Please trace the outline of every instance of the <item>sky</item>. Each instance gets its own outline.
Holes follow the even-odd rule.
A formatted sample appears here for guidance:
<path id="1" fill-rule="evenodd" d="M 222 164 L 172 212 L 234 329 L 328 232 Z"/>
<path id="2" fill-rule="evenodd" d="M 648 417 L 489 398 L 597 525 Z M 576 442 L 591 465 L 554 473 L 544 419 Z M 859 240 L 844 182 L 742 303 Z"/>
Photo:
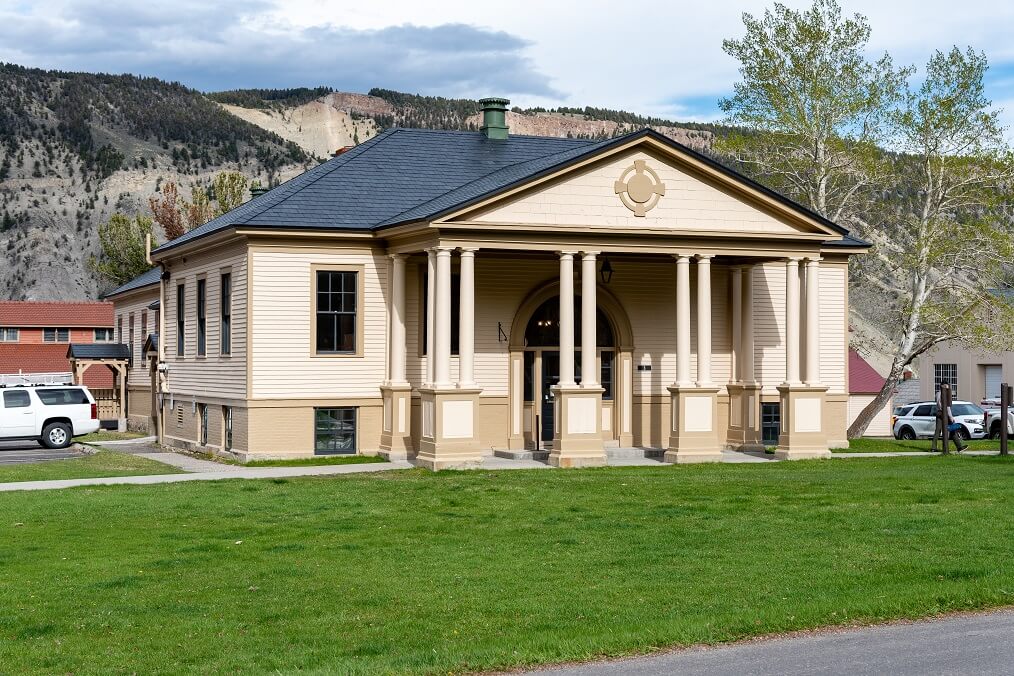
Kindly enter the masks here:
<path id="1" fill-rule="evenodd" d="M 331 86 L 342 91 L 366 92 L 373 87 L 452 97 L 506 96 L 519 106 L 593 106 L 627 110 L 682 121 L 720 120 L 717 101 L 730 93 L 738 78 L 737 63 L 722 52 L 722 39 L 742 36 L 742 12 L 760 13 L 772 3 L 753 0 L 674 0 L 628 4 L 614 0 L 509 1 L 453 0 L 358 0 L 174 0 L 170 3 L 115 0 L 0 0 L 0 61 L 53 69 L 143 74 L 178 81 L 204 91 L 254 87 Z M 982 0 L 841 0 L 845 12 L 866 14 L 872 26 L 870 57 L 889 52 L 897 64 L 922 66 L 934 49 L 971 46 L 985 52 L 991 64 L 987 90 L 1009 126 L 1014 122 L 1014 43 L 1008 35 L 1014 23 L 1014 3 Z M 803 7 L 810 3 L 786 0 L 788 6 Z"/>

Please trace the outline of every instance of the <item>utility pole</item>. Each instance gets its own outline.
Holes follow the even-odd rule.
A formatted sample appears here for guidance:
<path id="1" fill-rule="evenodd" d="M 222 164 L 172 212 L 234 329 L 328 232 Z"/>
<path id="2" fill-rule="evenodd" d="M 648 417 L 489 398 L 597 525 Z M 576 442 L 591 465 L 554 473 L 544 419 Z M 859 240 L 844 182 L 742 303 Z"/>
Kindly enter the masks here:
<path id="1" fill-rule="evenodd" d="M 1006 383 L 1002 383 L 1001 390 L 1000 421 L 1000 455 L 1005 456 L 1009 455 L 1008 444 L 1009 433 L 1008 428 L 1008 419 L 1009 411 L 1012 401 L 1012 394 L 1014 394 L 1014 387 Z"/>

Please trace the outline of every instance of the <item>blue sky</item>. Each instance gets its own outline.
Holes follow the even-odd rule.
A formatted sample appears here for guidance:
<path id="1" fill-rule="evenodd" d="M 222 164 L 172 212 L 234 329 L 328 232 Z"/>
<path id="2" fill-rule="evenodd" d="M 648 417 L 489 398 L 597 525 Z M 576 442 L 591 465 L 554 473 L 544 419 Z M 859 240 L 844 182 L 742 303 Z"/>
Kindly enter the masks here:
<path id="1" fill-rule="evenodd" d="M 344 91 L 365 91 L 374 86 L 424 94 L 475 97 L 500 94 L 523 106 L 589 105 L 623 109 L 680 120 L 710 120 L 720 118 L 716 100 L 728 94 L 737 78 L 736 63 L 721 51 L 721 39 L 742 35 L 741 12 L 759 13 L 771 3 L 754 0 L 672 0 L 662 3 L 618 3 L 613 0 L 569 0 L 484 3 L 473 0 L 354 2 L 341 0 L 175 0 L 169 4 L 118 0 L 0 0 L 0 60 L 57 69 L 136 73 L 174 80 L 205 90 L 247 87 L 331 86 Z M 845 11 L 867 14 L 872 25 L 871 56 L 890 51 L 897 63 L 921 66 L 933 50 L 969 45 L 986 52 L 992 66 L 987 92 L 1014 122 L 1014 43 L 1007 34 L 1014 23 L 1014 4 L 969 0 L 959 3 L 930 0 L 845 0 Z M 792 7 L 809 3 L 787 0 Z"/>

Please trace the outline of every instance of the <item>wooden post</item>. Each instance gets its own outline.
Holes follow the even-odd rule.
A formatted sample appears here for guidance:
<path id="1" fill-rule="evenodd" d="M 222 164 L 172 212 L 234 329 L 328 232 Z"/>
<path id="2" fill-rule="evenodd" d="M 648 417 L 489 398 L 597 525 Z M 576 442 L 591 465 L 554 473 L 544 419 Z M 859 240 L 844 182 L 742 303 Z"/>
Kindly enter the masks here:
<path id="1" fill-rule="evenodd" d="M 949 384 L 941 384 L 939 413 L 941 423 L 940 427 L 942 431 L 943 441 L 942 453 L 946 455 L 950 453 L 950 446 L 951 434 L 948 427 L 950 423 L 948 413 L 951 407 L 952 398 Z"/>
<path id="2" fill-rule="evenodd" d="M 1008 443 L 1009 432 L 1008 431 L 1008 414 L 1014 392 L 1014 387 L 1004 382 L 1001 387 L 1000 426 L 1000 455 L 1005 456 L 1009 454 Z"/>

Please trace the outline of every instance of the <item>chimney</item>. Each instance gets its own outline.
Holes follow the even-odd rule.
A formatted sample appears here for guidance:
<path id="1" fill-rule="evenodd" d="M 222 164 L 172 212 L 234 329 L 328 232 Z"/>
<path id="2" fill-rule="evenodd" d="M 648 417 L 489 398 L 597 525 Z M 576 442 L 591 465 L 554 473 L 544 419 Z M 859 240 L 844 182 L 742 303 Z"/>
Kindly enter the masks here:
<path id="1" fill-rule="evenodd" d="M 269 188 L 263 186 L 259 185 L 251 185 L 250 189 L 251 198 L 255 198 L 260 196 L 264 194 L 269 191 Z"/>
<path id="2" fill-rule="evenodd" d="M 483 122 L 480 131 L 488 138 L 492 140 L 503 140 L 508 138 L 508 128 L 506 120 L 506 111 L 510 101 L 503 98 L 485 98 L 478 101 L 482 110 Z"/>

